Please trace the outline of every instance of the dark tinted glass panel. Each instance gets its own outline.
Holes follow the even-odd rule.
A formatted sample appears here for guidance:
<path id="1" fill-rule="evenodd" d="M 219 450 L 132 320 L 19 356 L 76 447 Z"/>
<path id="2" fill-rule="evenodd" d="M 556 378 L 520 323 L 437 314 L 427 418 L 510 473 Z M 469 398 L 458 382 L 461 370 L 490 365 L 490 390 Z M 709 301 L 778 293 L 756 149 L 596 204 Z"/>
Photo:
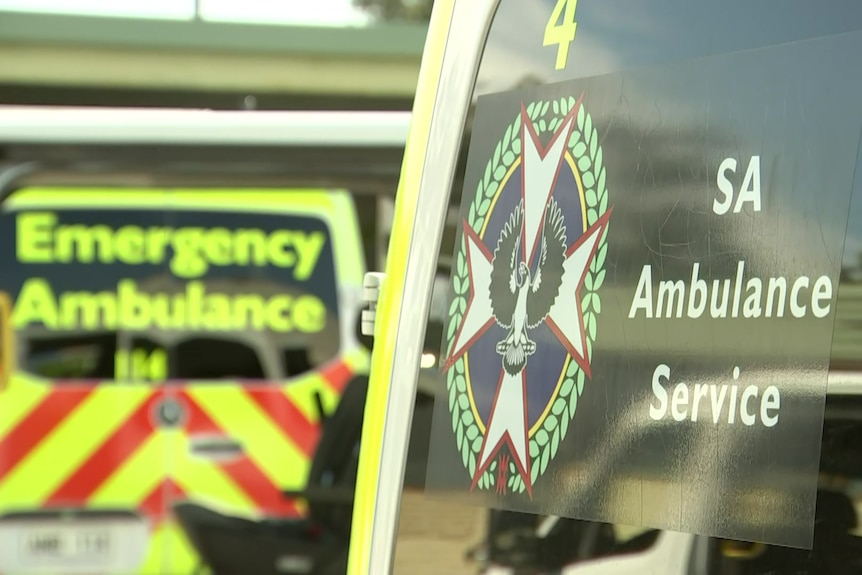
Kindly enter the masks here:
<path id="1" fill-rule="evenodd" d="M 168 214 L 172 228 L 187 230 L 186 239 L 175 244 L 171 249 L 169 282 L 159 288 L 169 290 L 198 290 L 211 303 L 210 330 L 237 333 L 237 346 L 243 346 L 243 332 L 262 335 L 254 341 L 258 353 L 282 358 L 270 368 L 279 370 L 261 376 L 271 379 L 300 375 L 330 359 L 338 352 L 340 342 L 338 293 L 332 238 L 327 223 L 317 218 L 278 214 L 175 211 Z"/>
<path id="2" fill-rule="evenodd" d="M 27 344 L 24 360 L 24 368 L 33 374 L 48 378 L 65 379 L 112 379 L 115 373 L 116 335 L 111 333 L 107 334 L 46 336 L 30 340 Z"/>
<path id="3" fill-rule="evenodd" d="M 264 366 L 260 359 L 255 360 L 257 367 L 238 369 L 235 365 L 222 374 L 213 366 L 196 371 L 220 378 L 239 371 L 246 377 L 275 380 L 300 375 L 333 357 L 340 347 L 338 296 L 332 239 L 326 222 L 316 218 L 254 212 L 178 211 L 168 209 L 28 208 L 10 212 L 8 205 L 0 217 L 0 266 L 4 271 L 0 286 L 14 301 L 13 325 L 22 343 L 46 330 L 64 340 L 92 333 L 111 332 L 119 341 L 120 359 L 111 374 L 102 369 L 100 377 L 157 381 L 173 376 L 173 344 L 194 333 L 217 332 L 227 340 L 235 333 L 237 349 L 253 349 L 243 343 L 246 332 L 253 334 L 255 355 L 282 358 Z M 139 345 L 128 338 L 137 332 L 150 343 Z M 29 359 L 20 367 L 34 370 Z"/>
<path id="4" fill-rule="evenodd" d="M 440 418 L 449 431 L 450 459 L 437 461 L 428 475 L 445 475 L 454 492 L 468 491 L 471 478 L 483 480 L 487 504 L 508 506 L 509 511 L 493 511 L 488 543 L 493 563 L 518 568 L 510 573 L 556 573 L 559 567 L 618 555 L 619 566 L 585 565 L 572 573 L 661 572 L 695 574 L 771 574 L 857 573 L 862 557 L 860 541 L 862 414 L 858 398 L 862 389 L 862 170 L 850 171 L 858 152 L 857 74 L 842 78 L 859 52 L 862 4 L 848 0 L 689 2 L 677 0 L 626 0 L 563 2 L 556 0 L 501 0 L 482 55 L 473 99 L 521 89 L 511 100 L 548 101 L 549 116 L 562 116 L 559 94 L 542 88 L 583 78 L 584 102 L 593 120 L 615 203 L 637 195 L 643 207 L 634 217 L 612 220 L 613 242 L 637 252 L 647 244 L 653 252 L 654 280 L 678 279 L 674 260 L 685 261 L 701 248 L 704 231 L 711 227 L 709 261 L 713 274 L 721 258 L 752 247 L 742 227 L 727 232 L 697 219 L 709 210 L 691 209 L 691 198 L 715 194 L 717 162 L 738 155 L 742 164 L 734 184 L 739 189 L 750 149 L 772 157 L 762 172 L 773 194 L 804 196 L 807 207 L 793 220 L 789 203 L 781 205 L 781 221 L 797 233 L 785 246 L 757 253 L 771 267 L 828 268 L 839 260 L 802 265 L 810 245 L 844 245 L 842 269 L 829 319 L 836 319 L 829 357 L 830 382 L 821 455 L 806 466 L 785 465 L 775 458 L 779 450 L 816 453 L 821 422 L 802 433 L 786 415 L 782 435 L 755 448 L 752 434 L 741 434 L 731 451 L 721 452 L 731 431 L 705 429 L 699 443 L 681 441 L 670 428 L 631 414 L 643 407 L 621 398 L 620 386 L 608 385 L 580 394 L 565 407 L 580 412 L 567 426 L 570 451 L 594 453 L 565 473 L 547 472 L 554 479 L 520 499 L 500 497 L 499 482 L 517 473 L 509 458 L 510 469 L 489 489 L 486 477 L 455 478 L 469 463 L 468 429 L 446 412 Z M 682 532 L 707 517 L 714 529 L 731 533 L 734 522 L 747 523 L 746 539 L 781 537 L 796 528 L 796 543 L 813 520 L 812 551 L 615 525 L 612 530 L 631 535 L 587 551 L 591 541 L 602 541 L 607 523 L 564 519 L 550 535 L 542 531 L 545 517 L 518 512 L 544 496 L 542 489 L 557 490 L 556 510 L 574 515 L 645 517 L 647 508 L 680 511 L 674 522 Z M 643 348 L 601 351 L 619 327 L 608 324 L 609 306 L 632 302 L 630 290 L 604 297 L 596 355 L 646 374 L 643 387 L 649 389 L 651 369 L 647 356 L 660 348 L 674 355 L 696 337 L 724 328 L 670 323 Z M 496 143 L 515 139 L 504 134 L 518 110 L 486 133 L 476 133 L 482 107 L 466 120 L 462 162 L 473 139 L 480 188 L 486 162 L 506 155 Z M 555 69 L 556 44 L 543 42 L 553 9 L 564 4 L 576 5 L 577 33 L 564 67 Z M 791 372 L 799 360 L 779 334 L 755 344 L 787 356 L 773 381 L 789 399 L 801 375 Z M 668 489 L 654 489 L 677 470 L 696 465 L 708 469 L 723 461 L 702 483 L 679 479 Z M 562 468 L 538 458 L 551 443 L 559 461 L 563 440 L 551 429 L 528 455 L 543 471 Z M 456 172 L 451 203 L 461 206 L 461 194 L 475 194 L 477 177 L 462 163 Z M 722 497 L 735 469 L 751 471 L 750 492 L 731 501 Z M 608 255 L 605 284 L 625 275 L 624 249 Z M 452 260 L 460 239 L 457 225 L 444 237 L 441 259 Z M 806 485 L 799 498 L 775 504 L 789 482 Z M 662 460 L 662 452 L 671 455 L 649 472 L 623 474 L 619 470 Z M 767 53 L 786 57 L 774 66 L 744 66 Z M 828 124 L 847 128 L 841 140 L 816 128 Z M 845 243 L 842 222 L 823 215 L 849 211 Z M 724 362 L 717 347 L 695 361 Z M 809 423 L 820 407 L 813 400 L 801 411 Z M 549 146 L 554 128 L 541 127 L 540 145 Z M 585 409 L 605 420 L 596 425 L 584 425 Z M 815 170 L 827 176 L 803 186 L 801 182 Z M 823 235 L 795 243 L 818 225 Z M 439 402 L 459 404 L 447 387 Z M 668 552 L 658 561 L 649 554 L 661 545 Z M 764 225 L 758 241 L 778 230 Z M 820 338 L 810 346 L 830 349 Z M 527 395 L 542 383 L 531 380 Z M 566 232 L 577 236 L 581 231 L 570 225 Z M 584 160 L 587 172 L 597 156 Z M 497 401 L 493 393 L 477 401 Z M 675 368 L 685 363 L 677 354 Z"/>
<path id="5" fill-rule="evenodd" d="M 209 338 L 197 338 L 184 341 L 175 347 L 176 367 L 175 375 L 179 380 L 188 379 L 206 380 L 213 379 L 261 379 L 265 377 L 263 368 L 254 349 L 241 343 L 233 341 Z"/>

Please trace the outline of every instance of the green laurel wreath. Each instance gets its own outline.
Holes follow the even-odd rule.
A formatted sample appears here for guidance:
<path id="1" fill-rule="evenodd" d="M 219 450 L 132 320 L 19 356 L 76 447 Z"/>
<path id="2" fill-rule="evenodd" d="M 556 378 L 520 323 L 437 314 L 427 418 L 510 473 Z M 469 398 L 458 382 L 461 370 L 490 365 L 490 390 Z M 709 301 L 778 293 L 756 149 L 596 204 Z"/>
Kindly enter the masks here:
<path id="1" fill-rule="evenodd" d="M 531 459 L 531 484 L 544 472 L 565 437 L 584 387 L 585 375 L 576 362 L 570 360 L 559 393 L 542 425 L 529 441 L 529 455 Z M 602 153 L 591 117 L 581 104 L 577 114 L 577 125 L 570 136 L 568 148 L 576 162 L 585 192 L 588 226 L 592 226 L 607 210 L 608 199 Z M 520 154 L 522 144 L 520 134 L 521 117 L 520 112 L 506 130 L 486 166 L 483 177 L 478 184 L 475 197 L 469 208 L 467 222 L 477 234 L 483 225 L 492 201 L 504 176 Z M 447 374 L 447 389 L 453 429 L 462 460 L 471 477 L 475 474 L 477 459 L 483 438 L 471 409 L 467 393 L 464 357 L 457 360 Z M 605 279 L 604 264 L 607 252 L 607 228 L 601 238 L 595 257 L 585 278 L 584 291 L 581 302 L 586 330 L 588 357 L 592 358 L 592 348 L 597 332 L 596 317 L 601 311 L 601 300 L 598 291 Z M 457 328 L 463 318 L 470 289 L 465 253 L 465 241 L 462 233 L 452 281 L 455 295 L 450 305 L 447 333 L 447 350 L 451 349 Z M 525 109 L 538 135 L 555 131 L 576 103 L 575 97 L 534 102 Z M 527 487 L 512 462 L 508 464 L 507 483 L 509 491 L 520 493 Z M 476 484 L 481 490 L 495 486 L 497 479 L 497 463 L 495 459 Z M 553 118 L 547 119 L 549 109 L 553 110 Z"/>

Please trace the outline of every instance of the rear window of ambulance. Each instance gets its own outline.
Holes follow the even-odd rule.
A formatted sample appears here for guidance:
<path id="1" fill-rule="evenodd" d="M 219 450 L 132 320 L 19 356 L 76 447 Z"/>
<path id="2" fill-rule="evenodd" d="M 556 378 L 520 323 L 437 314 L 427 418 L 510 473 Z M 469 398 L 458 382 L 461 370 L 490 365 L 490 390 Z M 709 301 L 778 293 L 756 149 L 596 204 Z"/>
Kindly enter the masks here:
<path id="1" fill-rule="evenodd" d="M 129 375 L 128 367 L 115 365 L 115 358 L 135 355 L 135 341 L 144 342 L 147 354 L 164 353 L 164 367 L 151 373 L 152 379 L 184 376 L 189 379 L 229 377 L 260 379 L 298 375 L 295 360 L 289 365 L 285 358 L 302 356 L 301 369 L 311 369 L 338 352 L 339 335 L 337 278 L 329 228 L 323 220 L 311 217 L 251 212 L 133 209 L 39 209 L 4 212 L 0 217 L 0 270 L 0 288 L 10 294 L 14 303 L 13 322 L 21 350 L 20 367 L 35 374 L 52 378 L 121 379 Z M 237 357 L 236 366 L 224 361 L 225 355 Z"/>

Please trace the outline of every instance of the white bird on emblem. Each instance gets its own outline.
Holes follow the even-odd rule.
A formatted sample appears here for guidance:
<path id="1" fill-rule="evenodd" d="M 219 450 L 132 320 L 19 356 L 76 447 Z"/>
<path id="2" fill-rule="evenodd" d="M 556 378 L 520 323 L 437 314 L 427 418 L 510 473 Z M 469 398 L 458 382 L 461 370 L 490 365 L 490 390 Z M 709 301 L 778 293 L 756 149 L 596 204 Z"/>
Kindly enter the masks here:
<path id="1" fill-rule="evenodd" d="M 495 321 L 509 332 L 496 346 L 496 351 L 502 355 L 503 368 L 510 374 L 515 375 L 526 367 L 527 357 L 535 353 L 536 345 L 528 336 L 528 329 L 534 329 L 543 323 L 558 295 L 564 271 L 563 265 L 566 258 L 566 229 L 561 211 L 555 199 L 551 198 L 546 208 L 541 240 L 541 251 L 534 278 L 526 261 L 530 254 L 521 257 L 521 238 L 524 232 L 523 200 L 518 204 L 501 231 L 494 254 L 489 288 L 491 304 Z"/>

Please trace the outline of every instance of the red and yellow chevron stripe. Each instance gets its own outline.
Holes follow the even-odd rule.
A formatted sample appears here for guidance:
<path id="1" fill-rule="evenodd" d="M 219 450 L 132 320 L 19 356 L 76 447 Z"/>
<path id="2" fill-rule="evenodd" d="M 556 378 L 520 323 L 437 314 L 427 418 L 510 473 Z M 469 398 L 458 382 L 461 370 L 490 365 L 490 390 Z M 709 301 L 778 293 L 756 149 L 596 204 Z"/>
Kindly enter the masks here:
<path id="1" fill-rule="evenodd" d="M 170 505 L 186 497 L 240 514 L 291 516 L 301 512 L 294 502 L 282 498 L 281 489 L 302 487 L 321 431 L 313 392 L 320 392 L 328 409 L 332 409 L 353 374 L 367 369 L 367 352 L 358 352 L 339 358 L 320 370 L 284 386 L 261 382 L 191 382 L 171 381 L 161 386 L 41 380 L 17 374 L 0 398 L 0 512 L 58 507 L 135 509 L 153 523 L 148 557 L 140 572 L 150 574 L 187 571 L 195 564 L 194 554 L 170 516 Z M 240 457 L 225 461 L 198 459 L 191 452 L 190 443 L 197 435 L 226 437 L 241 443 L 243 451 Z M 184 417 L 176 429 L 159 428 L 155 412 L 161 401 L 170 397 L 182 406 Z"/>

